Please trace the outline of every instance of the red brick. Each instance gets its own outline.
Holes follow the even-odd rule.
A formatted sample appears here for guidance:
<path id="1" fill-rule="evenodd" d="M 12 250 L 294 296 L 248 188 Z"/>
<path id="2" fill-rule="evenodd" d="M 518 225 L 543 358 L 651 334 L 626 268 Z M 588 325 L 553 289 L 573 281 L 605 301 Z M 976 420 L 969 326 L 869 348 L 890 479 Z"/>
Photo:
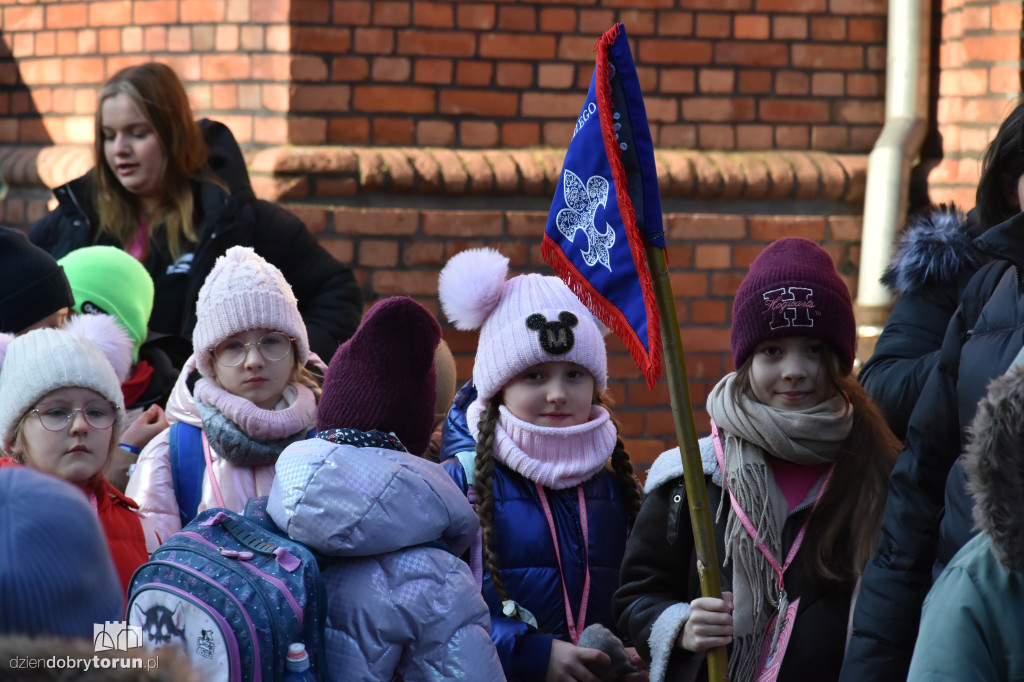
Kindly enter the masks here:
<path id="1" fill-rule="evenodd" d="M 267 24 L 288 22 L 290 18 L 290 11 L 293 3 L 289 0 L 249 0 L 250 6 L 250 13 L 249 20 L 255 23 L 262 23 Z"/>
<path id="2" fill-rule="evenodd" d="M 404 58 L 378 57 L 373 59 L 371 70 L 371 76 L 374 81 L 382 82 L 403 83 L 409 80 L 412 70 L 410 59 Z"/>
<path id="3" fill-rule="evenodd" d="M 849 21 L 849 41 L 856 43 L 880 43 L 884 42 L 886 36 L 885 31 L 885 22 L 881 19 L 851 18 Z"/>
<path id="4" fill-rule="evenodd" d="M 518 95 L 514 93 L 488 92 L 473 90 L 445 90 L 440 93 L 438 104 L 438 110 L 441 114 L 450 115 L 473 115 L 499 117 L 516 110 Z M 529 115 L 527 106 L 524 100 L 523 107 L 524 114 Z"/>
<path id="5" fill-rule="evenodd" d="M 829 69 L 850 71 L 864 69 L 864 49 L 858 46 L 797 44 L 792 46 L 793 66 L 798 68 L 819 69 Z"/>
<path id="6" fill-rule="evenodd" d="M 807 73 L 799 71 L 780 71 L 776 74 L 775 85 L 775 92 L 779 95 L 806 95 L 810 94 L 810 83 Z"/>
<path id="7" fill-rule="evenodd" d="M 395 38 L 394 31 L 389 29 L 365 28 L 356 28 L 354 35 L 354 49 L 357 54 L 389 54 L 393 52 L 395 47 Z"/>
<path id="8" fill-rule="evenodd" d="M 411 145 L 415 135 L 415 121 L 408 118 L 402 118 L 376 117 L 372 122 L 372 136 L 375 143 L 389 145 Z"/>
<path id="9" fill-rule="evenodd" d="M 55 5 L 50 5 L 45 8 L 45 24 L 47 28 L 55 29 L 66 28 L 81 28 L 88 25 L 88 12 L 86 4 L 71 2 L 66 2 Z M 4 16 L 6 25 L 7 15 Z M 15 29 L 11 25 L 9 29 Z"/>
<path id="10" fill-rule="evenodd" d="M 664 69 L 661 74 L 660 83 L 660 91 L 667 94 L 689 94 L 695 92 L 696 88 L 696 77 L 693 69 Z"/>
<path id="11" fill-rule="evenodd" d="M 703 65 L 712 63 L 712 45 L 711 41 L 693 40 L 666 40 L 649 38 L 639 40 L 638 60 L 644 62 L 652 64 L 681 65 Z"/>
<path id="12" fill-rule="evenodd" d="M 324 60 L 318 57 L 307 57 L 301 56 L 291 57 L 287 55 L 271 54 L 262 55 L 258 54 L 253 56 L 253 79 L 282 81 L 291 79 L 297 82 L 323 82 L 327 80 L 327 66 Z"/>
<path id="13" fill-rule="evenodd" d="M 398 265 L 398 258 L 399 246 L 397 241 L 389 240 L 370 240 L 364 239 L 359 242 L 358 257 L 358 264 L 367 267 L 394 267 Z"/>
<path id="14" fill-rule="evenodd" d="M 539 87 L 547 89 L 567 89 L 572 87 L 574 83 L 575 67 L 571 64 L 552 63 L 554 64 L 541 64 L 538 66 L 537 81 Z"/>
<path id="15" fill-rule="evenodd" d="M 352 47 L 352 29 L 327 26 L 293 26 L 293 44 L 303 52 L 310 53 L 338 53 L 349 52 Z"/>
<path id="16" fill-rule="evenodd" d="M 818 100 L 783 100 L 762 100 L 759 104 L 759 117 L 763 122 L 824 122 L 829 120 L 829 106 L 827 102 Z"/>
<path id="17" fill-rule="evenodd" d="M 682 117 L 689 121 L 712 121 L 717 122 L 747 120 L 753 120 L 755 113 L 755 101 L 749 98 L 730 98 L 693 97 L 682 100 Z"/>
<path id="18" fill-rule="evenodd" d="M 849 73 L 846 78 L 846 94 L 852 97 L 880 97 L 884 95 L 884 79 L 881 75 L 858 73 Z"/>
<path id="19" fill-rule="evenodd" d="M 371 275 L 371 282 L 374 292 L 383 295 L 412 295 L 437 296 L 437 273 L 432 271 L 410 271 L 378 270 Z"/>
<path id="20" fill-rule="evenodd" d="M 454 12 L 453 8 L 450 4 L 437 2 L 418 2 L 413 3 L 413 25 L 434 28 L 451 29 L 454 25 Z"/>
<path id="21" fill-rule="evenodd" d="M 212 84 L 211 89 L 211 96 L 214 109 L 234 109 L 238 108 L 238 85 L 234 83 L 228 84 Z"/>
<path id="22" fill-rule="evenodd" d="M 336 57 L 332 60 L 330 71 L 332 80 L 342 82 L 356 82 L 368 80 L 369 72 L 369 63 L 366 58 L 353 56 L 354 57 Z"/>
<path id="23" fill-rule="evenodd" d="M 533 7 L 525 6 L 506 6 L 498 6 L 497 29 L 505 31 L 524 31 L 535 32 L 537 28 L 537 12 Z"/>
<path id="24" fill-rule="evenodd" d="M 789 49 L 787 45 L 774 43 L 762 43 L 723 41 L 714 45 L 714 63 L 720 66 L 729 65 L 769 67 L 776 67 L 787 66 L 789 62 Z"/>
<path id="25" fill-rule="evenodd" d="M 184 24 L 195 24 L 204 22 L 215 23 L 223 22 L 225 18 L 225 6 L 223 2 L 210 2 L 210 0 L 179 0 L 180 21 Z"/>
<path id="26" fill-rule="evenodd" d="M 341 0 L 332 3 L 332 14 L 335 23 L 351 25 L 365 26 L 370 24 L 372 11 L 370 0 Z"/>
<path id="27" fill-rule="evenodd" d="M 566 32 L 570 33 L 578 30 L 582 33 L 587 33 L 586 29 L 577 26 L 578 20 L 577 10 L 572 8 L 552 7 L 541 7 L 539 15 L 539 21 L 540 31 L 546 33 L 559 33 Z M 606 25 L 610 25 L 609 21 Z"/>
<path id="28" fill-rule="evenodd" d="M 803 40 L 807 38 L 808 34 L 808 21 L 806 17 L 800 16 L 781 15 L 772 17 L 772 37 L 776 40 Z"/>
<path id="29" fill-rule="evenodd" d="M 733 34 L 730 15 L 724 14 L 716 14 L 702 13 L 697 15 L 696 32 L 697 37 L 704 38 L 726 38 Z M 743 36 L 736 35 L 735 37 L 739 38 Z"/>
<path id="30" fill-rule="evenodd" d="M 845 126 L 812 126 L 811 131 L 811 147 L 816 150 L 841 152 L 849 148 L 849 129 Z"/>
<path id="31" fill-rule="evenodd" d="M 418 230 L 420 217 L 418 212 L 401 209 L 374 209 L 340 208 L 333 211 L 334 231 L 339 234 L 352 235 L 392 235 L 396 236 L 417 234 Z"/>
<path id="32" fill-rule="evenodd" d="M 52 31 L 40 31 L 35 34 L 35 56 L 52 56 L 56 54 L 56 34 Z"/>
<path id="33" fill-rule="evenodd" d="M 503 147 L 517 148 L 535 146 L 540 143 L 539 127 L 536 123 L 524 122 L 513 122 L 503 123 L 501 127 L 500 140 L 500 145 Z"/>
<path id="34" fill-rule="evenodd" d="M 45 12 L 43 6 L 18 6 L 4 8 L 2 12 L 4 32 L 27 31 L 35 31 L 42 30 L 45 25 Z"/>
<path id="35" fill-rule="evenodd" d="M 441 267 L 444 263 L 444 244 L 441 242 L 427 242 L 418 240 L 405 243 L 402 250 L 402 264 L 409 267 L 420 266 L 429 266 L 431 265 Z"/>
<path id="36" fill-rule="evenodd" d="M 404 27 L 410 25 L 411 15 L 411 9 L 408 2 L 400 2 L 381 0 L 377 0 L 372 5 L 372 24 L 381 26 Z"/>
<path id="37" fill-rule="evenodd" d="M 769 17 L 761 15 L 753 15 L 741 14 L 734 17 L 734 29 L 733 34 L 735 38 L 740 39 L 764 40 L 770 38 L 770 21 Z"/>
<path id="38" fill-rule="evenodd" d="M 333 257 L 344 263 L 353 263 L 354 259 L 354 245 L 350 240 L 346 240 L 331 238 L 320 238 L 319 242 Z"/>
<path id="39" fill-rule="evenodd" d="M 465 87 L 485 87 L 490 85 L 494 72 L 494 67 L 492 63 L 483 61 L 470 61 L 461 59 L 456 62 L 455 81 L 457 85 Z M 449 79 L 452 70 L 449 66 Z"/>
<path id="40" fill-rule="evenodd" d="M 694 16 L 692 12 L 666 11 L 660 14 L 657 26 L 657 34 L 664 36 L 692 36 L 694 29 Z M 603 22 L 602 25 L 607 25 L 608 22 Z"/>
<path id="41" fill-rule="evenodd" d="M 249 58 L 239 55 L 208 55 L 202 57 L 202 71 L 204 80 L 214 81 L 225 80 L 242 80 L 251 78 L 252 67 Z"/>
<path id="42" fill-rule="evenodd" d="M 875 123 L 881 124 L 884 120 L 884 102 L 879 100 L 857 100 L 845 99 L 834 103 L 834 117 L 837 122 L 854 124 Z"/>
<path id="43" fill-rule="evenodd" d="M 825 240 L 825 222 L 823 218 L 817 217 L 793 216 L 753 216 L 749 218 L 750 228 L 750 237 L 755 240 L 765 242 L 771 242 L 783 237 L 803 237 L 819 243 Z"/>
<path id="44" fill-rule="evenodd" d="M 520 59 L 525 55 L 529 55 L 532 59 L 547 60 L 555 58 L 555 47 L 556 43 L 554 37 L 536 34 L 525 35 L 505 33 L 487 33 L 480 36 L 479 41 L 479 55 L 484 58 L 505 59 Z"/>
<path id="45" fill-rule="evenodd" d="M 435 58 L 440 57 L 474 57 L 476 42 L 474 35 L 468 32 L 452 31 L 435 31 L 405 30 L 398 32 L 396 50 L 398 54 L 417 55 Z"/>
<path id="46" fill-rule="evenodd" d="M 139 25 L 170 25 L 178 22 L 178 4 L 176 0 L 135 0 L 134 5 L 134 22 Z"/>
<path id="47" fill-rule="evenodd" d="M 506 62 L 499 62 L 495 72 L 495 85 L 506 88 L 517 88 L 524 89 L 533 85 L 534 79 L 534 71 L 532 66 L 524 63 Z"/>
<path id="48" fill-rule="evenodd" d="M 491 30 L 495 28 L 496 16 L 496 6 L 489 4 L 480 4 L 478 5 L 458 5 L 456 12 L 456 23 L 459 28 L 475 30 Z"/>
<path id="49" fill-rule="evenodd" d="M 234 52 L 238 51 L 240 37 L 239 26 L 230 24 L 217 27 L 215 33 L 215 50 L 219 52 Z"/>
<path id="50" fill-rule="evenodd" d="M 497 124 L 491 121 L 463 121 L 458 126 L 458 136 L 462 145 L 471 148 L 487 148 L 496 146 L 499 138 L 499 128 Z"/>
<path id="51" fill-rule="evenodd" d="M 728 93 L 733 92 L 735 85 L 735 71 L 731 69 L 701 69 L 698 75 L 698 79 L 701 93 Z"/>
<path id="52" fill-rule="evenodd" d="M 242 50 L 250 52 L 255 51 L 262 51 L 266 44 L 265 38 L 266 32 L 266 27 L 247 25 L 241 27 L 240 36 L 240 45 Z"/>
<path id="53" fill-rule="evenodd" d="M 666 226 L 671 240 L 701 240 L 708 239 L 720 241 L 725 240 L 739 240 L 747 238 L 747 226 L 745 217 L 737 215 L 693 214 L 671 214 Z"/>
<path id="54" fill-rule="evenodd" d="M 798 14 L 824 14 L 827 10 L 826 0 L 755 0 L 755 4 L 754 9 L 759 12 L 778 12 Z M 836 13 L 833 7 L 833 12 Z"/>
<path id="55" fill-rule="evenodd" d="M 503 215 L 500 211 L 425 211 L 422 215 L 422 222 L 423 234 L 431 236 L 462 237 L 494 237 L 502 234 L 504 222 Z"/>
<path id="56" fill-rule="evenodd" d="M 423 114 L 432 114 L 435 110 L 435 95 L 432 89 L 416 87 L 400 86 L 356 86 L 354 89 L 353 106 L 354 111 Z"/>

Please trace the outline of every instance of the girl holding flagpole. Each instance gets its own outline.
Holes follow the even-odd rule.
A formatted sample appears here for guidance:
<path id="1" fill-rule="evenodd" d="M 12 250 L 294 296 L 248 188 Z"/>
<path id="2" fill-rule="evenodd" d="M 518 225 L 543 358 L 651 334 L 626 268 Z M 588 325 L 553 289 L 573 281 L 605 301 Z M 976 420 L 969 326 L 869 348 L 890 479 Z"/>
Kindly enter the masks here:
<path id="1" fill-rule="evenodd" d="M 451 476 L 471 496 L 482 525 L 481 541 L 470 553 L 470 562 L 491 612 L 492 636 L 508 680 L 597 682 L 601 679 L 645 680 L 647 675 L 625 660 L 623 676 L 608 672 L 614 658 L 593 647 L 575 646 L 586 626 L 599 623 L 614 630 L 611 603 L 628 535 L 641 503 L 640 489 L 611 413 L 601 397 L 607 381 L 607 356 L 600 325 L 564 283 L 556 277 L 528 274 L 507 279 L 508 259 L 492 249 L 474 249 L 453 256 L 440 275 L 439 292 L 445 315 L 461 330 L 480 329 L 473 379 L 478 395 L 468 408 L 468 425 L 475 439 L 475 451 L 462 452 L 444 462 Z"/>
<path id="2" fill-rule="evenodd" d="M 697 679 L 708 649 L 729 645 L 731 682 L 762 680 L 838 680 L 847 639 L 850 610 L 861 571 L 875 548 L 891 469 L 900 446 L 877 409 L 851 374 L 857 337 L 850 293 L 825 250 L 805 239 L 787 238 L 773 243 L 755 259 L 734 300 L 731 340 L 736 371 L 725 376 L 706 400 L 713 434 L 700 442 L 724 590 L 722 599 L 701 597 L 679 450 L 666 451 L 652 466 L 645 485 L 647 495 L 628 543 L 613 607 L 622 632 L 631 638 L 650 667 L 652 681 Z"/>

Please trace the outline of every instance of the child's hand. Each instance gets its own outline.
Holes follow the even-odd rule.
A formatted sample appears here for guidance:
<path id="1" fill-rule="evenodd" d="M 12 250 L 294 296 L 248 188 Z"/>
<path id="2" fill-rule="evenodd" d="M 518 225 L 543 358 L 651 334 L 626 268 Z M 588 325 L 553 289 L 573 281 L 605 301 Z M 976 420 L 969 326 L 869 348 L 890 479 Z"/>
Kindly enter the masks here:
<path id="1" fill-rule="evenodd" d="M 723 592 L 722 599 L 712 598 L 699 598 L 690 603 L 690 615 L 676 643 L 687 651 L 702 652 L 716 647 L 728 645 L 732 640 L 733 626 L 732 612 L 734 607 L 733 594 L 729 592 Z"/>
<path id="2" fill-rule="evenodd" d="M 610 656 L 600 650 L 584 647 L 579 647 L 569 642 L 553 639 L 546 677 L 546 682 L 600 682 L 600 679 L 587 669 L 587 664 L 595 664 L 602 667 L 608 666 L 611 662 Z"/>
<path id="3" fill-rule="evenodd" d="M 168 427 L 164 411 L 159 405 L 154 404 L 148 408 L 126 429 L 121 438 L 121 442 L 143 449 L 151 439 Z"/>

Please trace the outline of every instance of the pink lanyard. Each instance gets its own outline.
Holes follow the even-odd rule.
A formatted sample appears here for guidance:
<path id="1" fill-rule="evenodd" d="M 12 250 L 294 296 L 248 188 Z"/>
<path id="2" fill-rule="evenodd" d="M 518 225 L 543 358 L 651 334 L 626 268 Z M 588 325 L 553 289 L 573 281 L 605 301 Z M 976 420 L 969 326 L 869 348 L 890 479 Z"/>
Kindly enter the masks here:
<path id="1" fill-rule="evenodd" d="M 577 486 L 578 497 L 586 563 L 586 574 L 579 613 L 578 622 L 574 620 L 562 565 L 558 540 L 553 518 L 547 497 L 543 487 L 539 483 L 535 483 L 553 542 L 562 583 L 565 612 L 569 633 L 573 644 L 577 644 L 585 622 L 590 586 L 588 524 L 586 506 L 582 485 Z"/>
<path id="2" fill-rule="evenodd" d="M 207 473 L 211 484 L 211 489 L 216 503 L 218 507 L 225 507 L 224 500 L 215 474 L 213 468 L 211 449 L 204 431 L 201 431 L 203 447 Z"/>
<path id="3" fill-rule="evenodd" d="M 711 420 L 712 437 L 717 460 L 727 489 L 729 493 L 731 506 L 740 521 L 759 549 L 769 562 L 778 576 L 779 590 L 784 590 L 783 575 L 794 559 L 803 541 L 810 520 L 810 516 L 806 519 L 797 535 L 785 560 L 784 564 L 780 567 L 777 561 L 768 547 L 757 537 L 757 530 L 733 495 L 728 483 L 728 473 L 725 466 L 724 453 L 715 421 Z M 826 474 L 825 479 L 819 489 L 812 508 L 812 512 L 821 498 L 831 478 L 834 468 L 834 464 Z"/>

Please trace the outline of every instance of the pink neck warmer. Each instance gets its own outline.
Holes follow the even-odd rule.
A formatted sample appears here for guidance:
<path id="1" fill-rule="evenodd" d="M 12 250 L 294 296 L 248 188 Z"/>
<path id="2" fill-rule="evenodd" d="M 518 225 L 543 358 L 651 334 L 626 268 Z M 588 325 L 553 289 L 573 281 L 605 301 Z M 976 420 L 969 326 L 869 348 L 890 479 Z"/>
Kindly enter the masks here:
<path id="1" fill-rule="evenodd" d="M 615 447 L 617 431 L 608 411 L 600 406 L 592 406 L 589 421 L 579 425 L 568 427 L 542 427 L 523 421 L 501 406 L 494 436 L 494 458 L 529 480 L 555 490 L 573 487 L 589 479 L 604 467 Z M 477 437 L 479 420 L 483 410 L 482 403 L 474 402 L 469 408 L 467 419 L 472 433 Z"/>
<path id="2" fill-rule="evenodd" d="M 267 410 L 259 407 L 250 401 L 230 393 L 211 380 L 204 377 L 196 383 L 193 396 L 202 402 L 215 408 L 250 436 L 263 441 L 278 440 L 314 428 L 316 421 L 316 401 L 312 390 L 304 385 L 293 383 L 286 387 L 281 399 L 274 410 Z"/>

